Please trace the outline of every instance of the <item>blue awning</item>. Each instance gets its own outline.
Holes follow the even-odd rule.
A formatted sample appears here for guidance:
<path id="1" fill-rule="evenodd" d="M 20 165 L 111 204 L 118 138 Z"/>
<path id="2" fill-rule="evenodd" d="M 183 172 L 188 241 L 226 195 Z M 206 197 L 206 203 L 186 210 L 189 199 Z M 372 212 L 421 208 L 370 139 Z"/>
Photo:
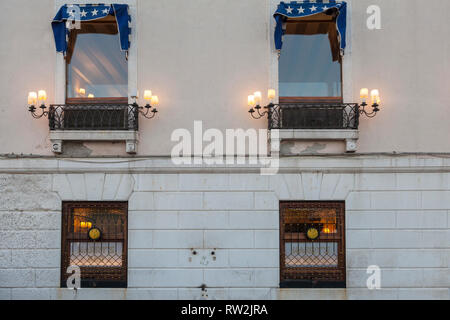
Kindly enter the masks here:
<path id="1" fill-rule="evenodd" d="M 331 9 L 337 9 L 338 13 L 336 24 L 339 40 L 341 52 L 343 54 L 346 44 L 346 26 L 347 6 L 346 2 L 336 2 L 336 0 L 306 0 L 302 1 L 298 1 L 287 3 L 281 2 L 278 6 L 277 11 L 273 14 L 276 21 L 275 36 L 275 45 L 277 50 L 281 50 L 283 45 L 282 38 L 284 34 L 283 23 L 287 18 L 298 18 L 307 17 L 326 12 Z"/>
<path id="2" fill-rule="evenodd" d="M 66 25 L 66 21 L 91 21 L 104 18 L 109 15 L 115 16 L 116 21 L 119 34 L 121 49 L 123 51 L 128 51 L 130 46 L 131 20 L 129 13 L 129 7 L 125 4 L 114 4 L 108 5 L 102 4 L 68 5 L 66 4 L 61 7 L 52 22 L 52 27 L 54 35 L 56 48 L 57 52 L 62 52 L 66 54 L 68 46 L 68 42 L 70 30 Z"/>

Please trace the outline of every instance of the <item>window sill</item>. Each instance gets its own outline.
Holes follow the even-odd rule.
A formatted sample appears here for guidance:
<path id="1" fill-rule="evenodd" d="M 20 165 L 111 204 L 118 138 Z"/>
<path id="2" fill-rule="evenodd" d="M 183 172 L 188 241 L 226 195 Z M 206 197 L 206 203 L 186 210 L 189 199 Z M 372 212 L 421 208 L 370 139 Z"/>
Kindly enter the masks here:
<path id="1" fill-rule="evenodd" d="M 126 130 L 121 131 L 111 130 L 103 130 L 105 131 L 97 130 L 55 130 L 50 132 L 50 140 L 52 144 L 52 150 L 54 153 L 61 154 L 63 141 L 126 141 L 126 152 L 130 154 L 135 154 L 137 151 L 137 145 L 139 137 L 138 131 Z"/>
<path id="2" fill-rule="evenodd" d="M 291 289 L 300 288 L 346 288 L 346 284 L 345 281 L 327 281 L 299 280 L 284 280 L 280 282 L 280 288 L 282 289 L 286 289 L 293 288 Z"/>
<path id="3" fill-rule="evenodd" d="M 359 130 L 343 129 L 276 129 L 272 129 L 270 134 L 271 146 L 271 152 L 279 155 L 281 141 L 290 140 L 328 140 L 339 141 L 341 140 L 346 142 L 346 152 L 351 153 L 356 152 L 357 148 L 357 141 L 359 138 Z"/>

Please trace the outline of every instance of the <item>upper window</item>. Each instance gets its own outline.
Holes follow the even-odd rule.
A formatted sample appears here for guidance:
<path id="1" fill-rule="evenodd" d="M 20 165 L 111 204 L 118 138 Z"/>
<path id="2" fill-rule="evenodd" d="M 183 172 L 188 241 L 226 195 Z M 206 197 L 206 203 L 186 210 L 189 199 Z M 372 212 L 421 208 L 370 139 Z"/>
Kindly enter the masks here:
<path id="1" fill-rule="evenodd" d="M 344 216 L 345 206 L 343 202 L 281 202 L 280 208 L 280 287 L 345 287 L 346 272 L 345 263 L 345 235 Z"/>
<path id="2" fill-rule="evenodd" d="M 120 288 L 127 287 L 127 202 L 63 202 L 63 208 L 62 223 L 61 286 L 65 288 L 68 277 L 67 268 L 71 266 L 79 266 L 81 273 L 81 287 L 115 287 Z"/>
<path id="3" fill-rule="evenodd" d="M 325 14 L 321 14 L 314 18 L 289 19 L 286 23 L 286 30 L 282 41 L 284 42 L 279 61 L 279 85 L 280 97 L 283 99 L 296 98 L 299 100 L 308 100 L 308 98 L 313 98 L 313 100 L 327 99 L 334 100 L 340 100 L 342 96 L 341 73 L 341 62 L 336 33 L 336 22 L 332 20 L 334 18 Z"/>
<path id="4" fill-rule="evenodd" d="M 81 22 L 81 29 L 75 29 L 70 32 L 66 57 L 67 71 L 67 102 L 75 101 L 79 102 L 85 99 L 89 101 L 100 100 L 125 100 L 128 95 L 128 69 L 126 52 L 121 50 L 120 39 L 116 21 L 114 16 L 108 16 L 98 20 Z"/>

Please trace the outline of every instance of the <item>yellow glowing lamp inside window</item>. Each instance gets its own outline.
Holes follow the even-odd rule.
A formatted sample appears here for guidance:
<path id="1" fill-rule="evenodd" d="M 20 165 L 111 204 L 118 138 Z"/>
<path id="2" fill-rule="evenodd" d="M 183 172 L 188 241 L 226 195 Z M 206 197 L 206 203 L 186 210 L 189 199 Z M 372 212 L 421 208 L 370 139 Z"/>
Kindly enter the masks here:
<path id="1" fill-rule="evenodd" d="M 81 222 L 80 225 L 81 228 L 89 228 L 89 230 L 92 226 L 92 223 L 90 222 Z"/>

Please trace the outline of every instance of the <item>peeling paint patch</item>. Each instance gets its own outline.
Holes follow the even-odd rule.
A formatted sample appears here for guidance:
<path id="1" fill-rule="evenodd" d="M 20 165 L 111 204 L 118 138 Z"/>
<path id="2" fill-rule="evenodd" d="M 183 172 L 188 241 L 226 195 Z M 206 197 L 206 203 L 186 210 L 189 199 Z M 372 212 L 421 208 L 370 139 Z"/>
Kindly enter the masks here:
<path id="1" fill-rule="evenodd" d="M 307 153 L 309 154 L 318 153 L 318 152 L 323 150 L 326 149 L 327 145 L 326 144 L 314 143 L 313 145 L 309 146 L 307 146 L 304 150 L 300 152 L 302 154 Z"/>
<path id="2" fill-rule="evenodd" d="M 92 153 L 93 151 L 85 146 L 83 142 L 65 142 L 63 148 L 63 154 L 67 156 L 78 157 L 89 157 Z"/>

